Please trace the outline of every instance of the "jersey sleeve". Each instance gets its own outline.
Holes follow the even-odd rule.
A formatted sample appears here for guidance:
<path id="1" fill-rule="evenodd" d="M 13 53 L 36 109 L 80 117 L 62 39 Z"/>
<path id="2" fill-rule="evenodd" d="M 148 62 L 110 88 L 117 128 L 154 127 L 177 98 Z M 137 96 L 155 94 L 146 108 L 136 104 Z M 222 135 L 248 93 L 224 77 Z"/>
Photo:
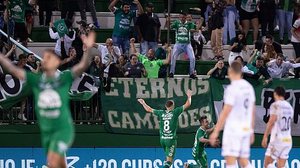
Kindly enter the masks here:
<path id="1" fill-rule="evenodd" d="M 177 29 L 178 27 L 178 21 L 177 20 L 173 22 L 170 26 L 171 29 Z"/>
<path id="2" fill-rule="evenodd" d="M 156 116 L 161 116 L 163 112 L 163 110 L 158 110 L 154 109 L 153 112 Z"/>
<path id="3" fill-rule="evenodd" d="M 294 22 L 293 27 L 294 28 L 296 29 L 300 27 L 300 19 L 298 19 Z"/>
<path id="4" fill-rule="evenodd" d="M 74 77 L 74 75 L 72 71 L 70 70 L 66 70 L 62 72 L 64 74 L 62 74 L 64 77 L 66 81 L 70 81 L 72 84 Z"/>
<path id="5" fill-rule="evenodd" d="M 197 136 L 198 142 L 200 138 L 205 138 L 205 132 L 203 130 L 199 130 L 197 134 Z"/>
<path id="6" fill-rule="evenodd" d="M 232 105 L 230 106 L 234 105 L 235 98 L 235 94 L 233 93 L 235 93 L 231 86 L 228 86 L 225 91 L 224 98 L 224 103 L 228 105 Z"/>
<path id="7" fill-rule="evenodd" d="M 185 107 L 181 106 L 174 109 L 174 115 L 178 117 L 184 110 L 184 108 Z"/>
<path id="8" fill-rule="evenodd" d="M 270 107 L 270 115 L 276 115 L 277 116 L 278 115 L 280 110 L 278 105 L 276 103 L 272 103 L 272 105 Z"/>
<path id="9" fill-rule="evenodd" d="M 160 66 L 162 66 L 164 64 L 163 60 L 156 60 L 157 64 Z"/>
<path id="10" fill-rule="evenodd" d="M 147 59 L 144 55 L 140 54 L 138 56 L 139 63 L 140 61 L 143 65 L 143 62 Z"/>

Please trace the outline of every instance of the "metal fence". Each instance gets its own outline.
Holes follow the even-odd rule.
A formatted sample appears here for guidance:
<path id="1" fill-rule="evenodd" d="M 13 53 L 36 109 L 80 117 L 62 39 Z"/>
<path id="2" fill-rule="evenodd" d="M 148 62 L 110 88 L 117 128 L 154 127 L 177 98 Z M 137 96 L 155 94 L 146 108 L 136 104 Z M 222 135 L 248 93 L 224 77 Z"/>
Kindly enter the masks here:
<path id="1" fill-rule="evenodd" d="M 76 124 L 101 124 L 104 122 L 103 119 L 103 114 L 101 111 L 101 98 L 100 94 L 96 93 L 90 100 L 86 101 L 71 101 L 70 104 L 71 114 L 75 125 Z M 10 109 L 8 110 L 1 110 L 0 108 L 0 124 L 35 124 L 37 123 L 37 119 L 35 113 L 33 99 L 33 97 L 31 96 L 16 105 Z M 26 119 L 25 121 L 23 117 L 23 116 L 23 114 Z"/>

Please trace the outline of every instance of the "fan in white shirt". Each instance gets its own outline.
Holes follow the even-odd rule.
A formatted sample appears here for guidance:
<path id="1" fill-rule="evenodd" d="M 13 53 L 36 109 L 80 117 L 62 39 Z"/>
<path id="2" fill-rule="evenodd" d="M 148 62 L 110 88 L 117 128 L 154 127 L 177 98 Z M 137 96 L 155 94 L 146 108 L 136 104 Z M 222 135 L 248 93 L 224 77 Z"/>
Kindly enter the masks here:
<path id="1" fill-rule="evenodd" d="M 210 139 L 211 144 L 214 146 L 221 130 L 224 126 L 223 138 L 222 147 L 222 156 L 225 157 L 226 163 L 226 168 L 236 168 L 236 161 L 238 160 L 241 167 L 244 168 L 253 168 L 249 161 L 250 153 L 250 146 L 254 141 L 254 127 L 255 105 L 255 94 L 252 85 L 242 78 L 242 66 L 238 61 L 234 61 L 231 65 L 228 71 L 228 76 L 232 83 L 226 88 L 224 95 L 224 106 L 222 111 L 218 119 L 214 132 L 211 134 Z"/>
<path id="2" fill-rule="evenodd" d="M 290 69 L 296 68 L 300 67 L 300 63 L 296 63 L 294 64 L 290 62 L 284 61 L 284 56 L 282 54 L 278 54 L 276 59 L 271 61 L 268 64 L 267 62 L 268 71 L 272 79 L 273 78 L 280 78 L 284 77 L 288 75 Z"/>
<path id="3" fill-rule="evenodd" d="M 286 160 L 288 159 L 289 153 L 292 147 L 291 126 L 291 122 L 293 117 L 294 111 L 292 107 L 289 102 L 285 101 L 284 96 L 285 98 L 285 89 L 282 87 L 276 87 L 273 94 L 275 101 L 270 108 L 270 118 L 267 124 L 267 127 L 264 134 L 262 142 L 262 147 L 267 148 L 268 137 L 271 132 L 270 141 L 265 155 L 264 168 L 275 168 L 272 164 L 274 160 L 277 160 L 277 168 L 284 168 Z"/>
<path id="4" fill-rule="evenodd" d="M 112 63 L 117 63 L 118 58 L 120 57 L 121 53 L 120 49 L 116 46 L 113 46 L 113 40 L 110 38 L 109 37 L 106 41 L 105 45 L 98 45 L 98 49 L 101 54 L 102 63 L 106 66 L 105 67 L 104 74 L 106 78 L 108 73 L 109 72 L 109 68 Z"/>

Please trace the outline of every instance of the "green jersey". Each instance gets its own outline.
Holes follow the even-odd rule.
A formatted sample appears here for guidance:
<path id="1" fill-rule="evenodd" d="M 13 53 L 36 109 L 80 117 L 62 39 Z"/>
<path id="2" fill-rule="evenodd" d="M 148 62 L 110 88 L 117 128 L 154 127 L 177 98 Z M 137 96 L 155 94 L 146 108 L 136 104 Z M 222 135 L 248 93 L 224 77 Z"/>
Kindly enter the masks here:
<path id="1" fill-rule="evenodd" d="M 24 0 L 9 0 L 9 5 L 8 5 L 11 16 L 14 20 L 15 22 L 20 23 L 24 23 L 25 21 L 25 12 L 26 6 L 28 1 Z"/>
<path id="2" fill-rule="evenodd" d="M 123 37 L 129 37 L 130 33 L 130 25 L 132 20 L 136 15 L 136 11 L 130 11 L 129 13 L 125 14 L 121 8 L 116 8 L 114 13 L 115 15 L 115 23 L 113 33 L 114 36 Z"/>
<path id="3" fill-rule="evenodd" d="M 191 38 L 191 34 L 190 30 L 195 28 L 196 27 L 194 23 L 190 22 L 188 22 L 182 23 L 181 21 L 177 20 L 175 21 L 171 24 L 171 28 L 174 29 L 175 29 L 176 35 L 176 43 L 184 43 L 182 44 L 190 43 Z"/>
<path id="4" fill-rule="evenodd" d="M 178 125 L 178 119 L 179 115 L 184 111 L 183 106 L 179 107 L 178 107 L 171 111 L 163 110 L 154 110 L 154 114 L 158 116 L 159 117 L 160 125 L 160 138 L 163 139 L 175 139 L 177 138 L 176 134 Z"/>
<path id="5" fill-rule="evenodd" d="M 42 132 L 50 132 L 61 129 L 73 127 L 72 122 L 72 118 L 70 113 L 69 100 L 69 95 L 68 93 L 70 89 L 73 79 L 72 73 L 68 70 L 61 73 L 57 73 L 54 78 L 48 78 L 42 73 L 35 74 L 31 72 L 26 72 L 26 81 L 32 88 L 33 93 L 34 97 L 35 109 L 38 121 L 39 121 L 40 128 Z"/>
<path id="6" fill-rule="evenodd" d="M 163 60 L 150 60 L 145 56 L 141 54 L 138 55 L 138 60 L 143 64 L 147 72 L 147 78 L 158 78 L 158 76 L 160 68 L 163 64 Z"/>
<path id="7" fill-rule="evenodd" d="M 207 130 L 205 130 L 200 127 L 197 131 L 196 135 L 195 136 L 194 146 L 192 151 L 192 155 L 195 156 L 198 154 L 203 152 L 204 151 L 205 143 L 200 142 L 199 139 L 202 138 L 208 139 L 208 135 L 206 131 Z"/>

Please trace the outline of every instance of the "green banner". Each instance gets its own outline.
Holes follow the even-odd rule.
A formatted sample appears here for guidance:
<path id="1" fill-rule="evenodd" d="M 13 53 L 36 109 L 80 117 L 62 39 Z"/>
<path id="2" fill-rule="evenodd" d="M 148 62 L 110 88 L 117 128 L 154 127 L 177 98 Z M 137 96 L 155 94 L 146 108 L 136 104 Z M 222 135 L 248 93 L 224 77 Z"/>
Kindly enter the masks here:
<path id="1" fill-rule="evenodd" d="M 138 98 L 143 98 L 153 109 L 164 109 L 165 102 L 170 99 L 174 100 L 176 106 L 181 106 L 185 103 L 187 98 L 185 93 L 187 89 L 191 89 L 193 92 L 191 107 L 181 114 L 179 118 L 179 127 L 178 132 L 183 133 L 194 133 L 199 126 L 199 116 L 206 114 L 210 120 L 214 118 L 211 108 L 210 89 L 208 80 L 192 80 L 188 78 L 176 79 L 156 79 L 138 78 L 134 79 L 124 78 L 112 79 L 111 92 L 102 93 L 102 110 L 104 114 L 106 123 L 106 127 L 109 132 L 131 134 L 158 134 L 159 124 L 158 118 L 153 113 L 147 113 L 137 101 Z"/>
<path id="2" fill-rule="evenodd" d="M 277 86 L 281 86 L 285 87 L 287 93 L 286 96 L 287 101 L 289 101 L 294 108 L 294 115 L 292 123 L 292 136 L 300 136 L 300 125 L 299 121 L 300 113 L 300 84 L 299 86 L 300 81 L 297 79 L 288 79 L 290 80 L 284 79 L 280 80 L 275 78 L 272 83 L 267 86 L 263 85 L 262 81 L 249 81 L 253 86 L 255 90 L 256 98 L 256 108 L 255 129 L 255 133 L 263 134 L 265 130 L 269 117 L 269 109 L 271 105 L 274 101 L 273 96 L 273 91 Z M 210 79 L 211 95 L 212 96 L 214 109 L 217 116 L 219 115 L 222 109 L 223 103 L 223 98 L 224 88 L 230 83 L 229 80 L 224 80 Z"/>
<path id="3" fill-rule="evenodd" d="M 60 37 L 62 37 L 66 34 L 68 34 L 68 29 L 65 23 L 64 19 L 59 19 L 61 20 L 56 20 L 54 23 L 54 27 L 55 27 Z"/>
<path id="4" fill-rule="evenodd" d="M 20 80 L 11 76 L 11 75 L 8 74 L 0 76 L 0 108 L 4 109 L 8 109 L 12 107 L 19 102 L 20 102 L 32 94 L 32 90 L 30 86 L 26 84 L 26 82 Z M 73 82 L 69 93 L 71 100 L 78 101 L 82 101 L 89 100 L 92 96 L 98 92 L 98 87 L 96 86 L 96 82 L 94 78 L 92 76 L 85 74 L 84 74 L 80 77 L 76 78 Z"/>

